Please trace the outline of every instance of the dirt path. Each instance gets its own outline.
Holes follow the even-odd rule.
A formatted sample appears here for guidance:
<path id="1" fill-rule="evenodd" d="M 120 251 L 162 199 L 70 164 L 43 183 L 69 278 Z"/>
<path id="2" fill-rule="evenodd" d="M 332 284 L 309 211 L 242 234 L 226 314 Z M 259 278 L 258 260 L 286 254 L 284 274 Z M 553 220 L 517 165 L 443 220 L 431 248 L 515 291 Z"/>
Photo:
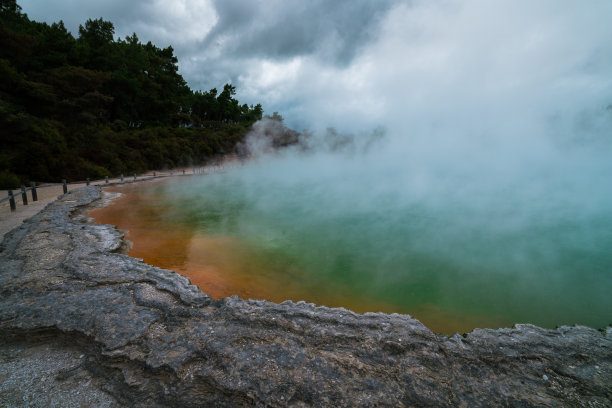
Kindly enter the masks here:
<path id="1" fill-rule="evenodd" d="M 24 221 L 40 212 L 45 206 L 54 201 L 63 194 L 63 188 L 61 184 L 55 185 L 44 185 L 37 187 L 37 193 L 38 201 L 33 201 L 31 191 L 26 192 L 28 204 L 24 206 L 20 190 L 12 190 L 15 197 L 16 211 L 10 211 L 10 205 L 8 201 L 0 203 L 0 243 L 7 233 L 18 226 Z M 86 183 L 70 184 L 67 187 L 69 191 L 86 186 Z M 8 190 L 0 190 L 0 198 L 8 197 Z M 105 181 L 94 181 L 90 185 L 106 185 Z M 109 179 L 109 183 L 121 183 L 120 178 Z M 130 181 L 132 177 L 126 177 L 124 181 Z"/>
<path id="2" fill-rule="evenodd" d="M 30 191 L 27 192 L 27 197 L 28 205 L 24 205 L 22 199 L 20 190 L 12 190 L 15 196 L 16 210 L 10 212 L 10 206 L 8 201 L 0 203 L 0 242 L 8 232 L 17 227 L 24 221 L 40 212 L 45 206 L 54 201 L 63 194 L 63 188 L 61 184 L 55 185 L 44 185 L 37 187 L 37 191 L 38 201 L 34 202 Z M 205 174 L 211 172 L 223 170 L 223 165 L 215 165 L 191 167 L 179 168 L 165 171 L 149 172 L 143 175 L 139 175 L 137 181 L 141 181 L 150 180 L 155 177 L 167 177 L 197 174 Z M 97 185 L 122 184 L 121 178 L 111 178 L 108 184 L 103 180 L 91 182 L 91 185 Z M 68 191 L 70 191 L 86 186 L 85 182 L 80 184 L 68 184 Z M 0 190 L 0 199 L 4 198 L 8 196 L 8 190 Z M 124 182 L 133 182 L 133 176 L 125 176 Z M 226 162 L 231 163 L 236 160 L 227 159 Z"/>

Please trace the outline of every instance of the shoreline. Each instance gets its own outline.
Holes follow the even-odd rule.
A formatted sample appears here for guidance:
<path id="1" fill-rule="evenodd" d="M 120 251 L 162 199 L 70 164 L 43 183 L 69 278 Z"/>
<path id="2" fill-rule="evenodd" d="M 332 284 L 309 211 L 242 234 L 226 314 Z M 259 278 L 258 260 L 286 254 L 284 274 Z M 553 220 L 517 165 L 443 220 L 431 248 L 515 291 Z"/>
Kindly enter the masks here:
<path id="1" fill-rule="evenodd" d="M 473 406 L 508 405 L 535 406 L 607 406 L 612 396 L 612 326 L 599 330 L 581 326 L 565 326 L 551 331 L 531 325 L 517 325 L 511 329 L 477 329 L 462 336 L 439 336 L 408 315 L 373 313 L 357 314 L 342 308 L 332 309 L 302 302 L 275 303 L 231 297 L 215 301 L 176 273 L 153 267 L 118 252 L 124 235 L 109 225 L 94 225 L 87 222 L 86 211 L 103 197 L 99 187 L 90 187 L 69 192 L 6 236 L 0 253 L 0 334 L 0 366 L 11 366 L 11 350 L 47 350 L 60 361 L 61 352 L 69 353 L 72 370 L 48 380 L 47 392 L 61 386 L 63 381 L 74 381 L 75 387 L 83 377 L 93 393 L 113 406 L 165 406 L 190 405 L 241 406 L 312 406 L 400 405 Z M 0 401 L 11 407 L 9 396 L 23 395 L 22 403 L 31 398 L 53 398 L 52 394 L 21 388 L 8 371 L 2 384 L 15 384 L 13 389 L 0 388 Z M 68 399 L 62 405 L 79 406 Z"/>
<path id="2" fill-rule="evenodd" d="M 592 317 L 597 315 L 594 310 L 582 310 L 578 319 L 572 314 L 558 312 L 555 320 L 538 320 L 537 310 L 514 319 L 500 313 L 488 315 L 482 307 L 479 314 L 460 313 L 461 309 L 443 308 L 431 303 L 423 303 L 416 307 L 400 307 L 380 301 L 360 298 L 340 289 L 314 291 L 301 288 L 283 275 L 303 277 L 298 269 L 285 269 L 275 275 L 276 265 L 263 264 L 251 247 L 240 246 L 239 238 L 234 241 L 228 233 L 217 236 L 192 228 L 194 218 L 189 218 L 189 223 L 167 223 L 162 221 L 167 208 L 174 208 L 170 213 L 174 217 L 183 205 L 172 196 L 168 198 L 158 192 L 171 187 L 184 182 L 191 187 L 191 181 L 178 179 L 159 180 L 165 187 L 128 186 L 105 190 L 127 193 L 116 205 L 116 209 L 96 209 L 92 216 L 97 223 L 114 225 L 126 233 L 128 239 L 134 244 L 126 254 L 142 259 L 149 264 L 174 271 L 189 278 L 191 282 L 215 299 L 236 295 L 242 298 L 263 299 L 278 303 L 288 300 L 297 301 L 301 300 L 331 307 L 343 307 L 357 313 L 376 312 L 408 314 L 416 318 L 432 331 L 449 336 L 469 332 L 476 328 L 508 328 L 517 323 L 527 323 L 550 329 L 565 325 L 582 325 L 596 329 L 611 320 Z M 177 204 L 178 211 L 171 205 L 161 204 L 167 199 Z M 599 312 L 606 307 L 599 307 Z"/>
<path id="3" fill-rule="evenodd" d="M 103 187 L 104 193 L 121 194 L 122 203 L 114 203 L 119 197 L 109 198 L 107 205 L 97 207 L 88 213 L 96 225 L 110 224 L 125 234 L 126 248 L 125 254 L 140 259 L 151 265 L 171 270 L 188 278 L 191 282 L 216 300 L 234 295 L 244 299 L 251 298 L 265 300 L 278 303 L 288 300 L 295 302 L 302 300 L 329 307 L 342 307 L 359 314 L 370 312 L 394 313 L 411 315 L 419 320 L 428 328 L 438 334 L 448 336 L 471 331 L 476 328 L 486 328 L 495 329 L 512 327 L 515 323 L 500 318 L 496 319 L 481 315 L 462 315 L 428 304 L 419 305 L 418 310 L 403 310 L 382 300 L 373 300 L 353 299 L 346 293 L 342 296 L 334 291 L 334 299 L 309 297 L 310 291 L 288 290 L 292 282 L 285 282 L 279 285 L 270 279 L 264 281 L 242 273 L 238 269 L 242 267 L 253 273 L 266 273 L 265 267 L 257 266 L 257 260 L 252 253 L 244 265 L 233 261 L 234 253 L 244 254 L 248 251 L 230 239 L 216 239 L 207 235 L 201 235 L 196 232 L 168 231 L 173 226 L 163 225 L 149 225 L 145 227 L 138 222 L 139 216 L 138 211 L 131 213 L 132 205 L 140 206 L 137 202 L 149 200 L 139 196 L 140 192 L 128 186 Z M 200 258 L 202 252 L 216 260 L 209 263 Z M 187 249 L 196 241 L 198 254 L 189 255 L 193 250 Z M 172 180 L 160 179 L 155 183 L 172 183 Z M 116 209 L 110 208 L 116 204 L 120 207 Z"/>

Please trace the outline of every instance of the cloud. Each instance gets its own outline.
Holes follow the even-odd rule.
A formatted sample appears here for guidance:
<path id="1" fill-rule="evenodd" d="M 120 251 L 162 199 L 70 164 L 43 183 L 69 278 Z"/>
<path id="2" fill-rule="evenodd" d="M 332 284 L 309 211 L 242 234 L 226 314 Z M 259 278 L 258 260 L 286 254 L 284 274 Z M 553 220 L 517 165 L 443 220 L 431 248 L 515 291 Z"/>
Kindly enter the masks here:
<path id="1" fill-rule="evenodd" d="M 220 20 L 206 41 L 223 43 L 225 55 L 250 58 L 256 56 L 268 59 L 291 59 L 298 56 L 311 55 L 319 55 L 322 64 L 348 64 L 363 45 L 368 43 L 377 30 L 377 24 L 393 2 L 387 0 L 375 2 L 361 0 L 349 2 L 330 2 L 321 0 L 306 2 L 296 0 L 288 1 L 245 2 L 238 0 L 219 0 L 214 3 Z"/>
<path id="2" fill-rule="evenodd" d="M 262 102 L 268 111 L 299 109 L 300 100 L 290 100 L 288 93 L 292 87 L 308 86 L 301 80 L 305 73 L 317 71 L 324 75 L 329 70 L 336 70 L 349 67 L 361 50 L 376 38 L 380 23 L 393 4 L 392 1 L 325 2 L 321 0 L 311 2 L 289 1 L 249 2 L 232 0 L 215 2 L 218 21 L 205 40 L 194 49 L 190 61 L 182 65 L 185 73 L 197 87 L 206 88 L 230 81 L 238 85 L 239 97 Z M 291 124 L 299 126 L 300 120 L 292 117 Z"/>
<path id="3" fill-rule="evenodd" d="M 122 27 L 129 26 L 131 30 L 154 42 L 160 42 L 160 46 L 167 44 L 180 50 L 184 48 L 187 53 L 196 44 L 204 40 L 217 21 L 217 14 L 212 3 L 208 1 L 196 0 L 177 0 L 170 2 L 159 0 L 155 0 L 147 2 L 141 2 L 134 6 L 137 16 L 135 20 L 130 22 L 126 21 L 122 22 Z"/>
<path id="4" fill-rule="evenodd" d="M 355 127 L 382 124 L 396 128 L 397 132 L 434 131 L 439 134 L 470 126 L 475 134 L 489 129 L 506 129 L 506 133 L 521 133 L 521 124 L 533 126 L 535 117 L 573 115 L 590 104 L 589 109 L 605 106 L 612 97 L 610 77 L 607 73 L 612 66 L 610 48 L 605 39 L 610 33 L 605 17 L 611 11 L 608 3 L 599 2 L 600 7 L 578 7 L 574 3 L 538 2 L 536 6 L 513 2 L 488 3 L 481 1 L 431 1 L 427 2 L 399 3 L 386 14 L 375 37 L 364 45 L 348 66 L 332 66 L 319 63 L 315 57 L 307 55 L 299 58 L 299 69 L 292 69 L 292 79 L 280 78 L 275 83 L 261 81 L 256 88 L 268 96 L 276 108 L 288 106 L 292 113 L 284 111 L 286 117 L 299 116 L 307 122 L 320 122 L 322 126 Z M 270 69 L 262 65 L 252 64 L 247 67 L 244 82 L 258 83 Z M 280 70 L 285 62 L 265 62 Z"/>

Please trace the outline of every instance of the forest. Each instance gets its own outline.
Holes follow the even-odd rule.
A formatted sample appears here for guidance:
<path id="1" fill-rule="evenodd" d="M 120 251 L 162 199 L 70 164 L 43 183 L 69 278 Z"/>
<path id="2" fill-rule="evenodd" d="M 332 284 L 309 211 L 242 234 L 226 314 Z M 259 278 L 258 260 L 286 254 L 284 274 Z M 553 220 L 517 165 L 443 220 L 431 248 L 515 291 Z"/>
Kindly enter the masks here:
<path id="1" fill-rule="evenodd" d="M 50 25 L 30 20 L 15 0 L 0 0 L 0 188 L 12 188 L 31 182 L 92 179 L 181 166 L 202 164 L 217 157 L 234 152 L 254 122 L 262 118 L 263 106 L 242 104 L 235 98 L 236 87 L 226 83 L 222 90 L 193 91 L 178 72 L 178 60 L 172 47 L 160 48 L 150 42 L 142 44 L 136 34 L 115 40 L 113 23 L 102 19 L 90 19 L 80 26 L 77 39 L 68 31 L 62 21 Z"/>

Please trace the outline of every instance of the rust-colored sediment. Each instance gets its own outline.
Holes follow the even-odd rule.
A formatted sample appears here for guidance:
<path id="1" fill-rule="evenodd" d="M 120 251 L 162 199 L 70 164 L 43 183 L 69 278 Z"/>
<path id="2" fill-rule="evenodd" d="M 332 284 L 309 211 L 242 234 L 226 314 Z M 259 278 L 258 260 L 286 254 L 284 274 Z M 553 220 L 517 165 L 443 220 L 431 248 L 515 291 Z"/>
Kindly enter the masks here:
<path id="1" fill-rule="evenodd" d="M 189 278 L 191 282 L 215 299 L 236 295 L 242 298 L 265 299 L 275 302 L 304 300 L 329 307 L 344 307 L 359 313 L 369 312 L 408 313 L 416 317 L 433 330 L 442 333 L 466 332 L 476 327 L 495 327 L 508 326 L 509 322 L 485 316 L 460 316 L 431 304 L 420 305 L 416 310 L 405 310 L 389 303 L 357 296 L 340 287 L 331 288 L 323 284 L 313 284 L 299 269 L 288 266 L 271 265 L 254 249 L 232 237 L 199 235 L 192 226 L 170 221 L 165 217 L 167 209 L 160 207 L 161 200 L 152 200 L 152 191 L 143 192 L 144 185 L 127 185 L 119 187 L 108 187 L 107 191 L 123 193 L 109 206 L 92 210 L 89 214 L 99 224 L 111 224 L 126 232 L 126 239 L 133 243 L 129 251 L 130 256 L 143 259 L 146 263 L 177 272 Z"/>

